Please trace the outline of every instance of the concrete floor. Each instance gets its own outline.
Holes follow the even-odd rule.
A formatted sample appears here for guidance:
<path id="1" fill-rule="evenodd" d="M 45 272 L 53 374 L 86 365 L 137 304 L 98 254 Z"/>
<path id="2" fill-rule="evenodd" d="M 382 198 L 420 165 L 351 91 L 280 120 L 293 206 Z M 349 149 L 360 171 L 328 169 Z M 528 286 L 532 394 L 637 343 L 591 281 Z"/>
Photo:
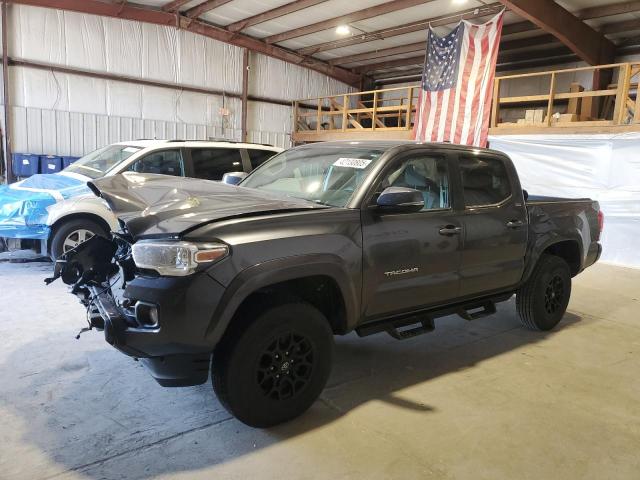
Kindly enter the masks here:
<path id="1" fill-rule="evenodd" d="M 400 342 L 381 335 L 361 339 L 354 335 L 336 339 L 336 360 L 330 384 L 310 411 L 298 420 L 270 430 L 252 430 L 229 416 L 213 395 L 209 384 L 194 388 L 165 389 L 156 384 L 143 367 L 109 347 L 98 332 L 86 333 L 79 342 L 73 337 L 82 325 L 84 312 L 60 282 L 46 288 L 41 280 L 50 272 L 50 264 L 0 264 L 0 479 L 245 478 L 276 479 L 411 478 L 464 479 L 640 479 L 640 323 L 639 319 L 640 271 L 597 264 L 575 280 L 570 311 L 557 329 L 544 335 L 519 328 L 512 301 L 502 305 L 497 316 L 468 323 L 453 316 L 439 321 L 435 333 Z"/>

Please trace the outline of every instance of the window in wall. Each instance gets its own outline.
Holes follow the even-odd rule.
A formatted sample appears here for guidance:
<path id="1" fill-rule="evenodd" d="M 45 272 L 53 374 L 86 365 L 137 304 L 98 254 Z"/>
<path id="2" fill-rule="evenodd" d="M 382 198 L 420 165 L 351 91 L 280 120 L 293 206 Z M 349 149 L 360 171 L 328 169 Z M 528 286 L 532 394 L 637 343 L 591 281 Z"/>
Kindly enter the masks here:
<path id="1" fill-rule="evenodd" d="M 466 206 L 477 206 L 490 205 L 502 202 L 511 195 L 511 188 L 508 175 L 504 163 L 498 159 L 479 155 L 480 156 L 462 156 L 459 162 L 461 174 L 464 197 Z"/>
<path id="2" fill-rule="evenodd" d="M 220 181 L 225 173 L 243 171 L 242 159 L 239 149 L 233 148 L 221 148 L 207 149 L 203 148 L 201 149 L 193 149 L 191 152 L 195 177 L 204 179 Z"/>

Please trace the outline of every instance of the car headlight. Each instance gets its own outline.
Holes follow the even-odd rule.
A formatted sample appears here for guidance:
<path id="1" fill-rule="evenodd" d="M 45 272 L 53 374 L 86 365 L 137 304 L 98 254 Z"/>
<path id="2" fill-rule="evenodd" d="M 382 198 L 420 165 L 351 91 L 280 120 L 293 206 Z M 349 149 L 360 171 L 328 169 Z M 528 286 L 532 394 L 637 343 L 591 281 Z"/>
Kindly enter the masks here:
<path id="1" fill-rule="evenodd" d="M 227 256 L 229 252 L 229 247 L 221 243 L 195 243 L 183 241 L 166 241 L 144 240 L 133 244 L 132 249 L 133 260 L 138 268 L 154 270 L 162 275 L 173 276 L 185 276 L 194 272 L 200 264 L 211 264 Z"/>

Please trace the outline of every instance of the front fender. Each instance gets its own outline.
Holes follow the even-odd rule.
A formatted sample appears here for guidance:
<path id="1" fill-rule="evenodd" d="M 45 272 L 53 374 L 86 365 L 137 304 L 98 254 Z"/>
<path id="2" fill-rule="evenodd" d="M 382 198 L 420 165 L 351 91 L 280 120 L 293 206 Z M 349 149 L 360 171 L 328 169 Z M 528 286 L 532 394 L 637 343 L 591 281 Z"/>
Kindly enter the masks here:
<path id="1" fill-rule="evenodd" d="M 49 208 L 47 220 L 47 225 L 51 226 L 65 217 L 72 215 L 91 215 L 99 217 L 107 223 L 111 230 L 118 230 L 118 223 L 116 217 L 109 209 L 104 200 L 89 195 L 85 196 L 64 200 L 57 203 Z"/>
<path id="2" fill-rule="evenodd" d="M 248 268 L 236 276 L 229 285 L 225 292 L 214 313 L 206 335 L 214 344 L 218 342 L 226 330 L 236 311 L 248 296 L 260 289 L 274 284 L 306 277 L 323 275 L 332 278 L 340 289 L 345 304 L 347 330 L 351 330 L 357 320 L 357 309 L 359 294 L 353 280 L 343 267 L 344 262 L 340 257 L 329 254 L 314 254 L 282 258 L 269 261 Z"/>

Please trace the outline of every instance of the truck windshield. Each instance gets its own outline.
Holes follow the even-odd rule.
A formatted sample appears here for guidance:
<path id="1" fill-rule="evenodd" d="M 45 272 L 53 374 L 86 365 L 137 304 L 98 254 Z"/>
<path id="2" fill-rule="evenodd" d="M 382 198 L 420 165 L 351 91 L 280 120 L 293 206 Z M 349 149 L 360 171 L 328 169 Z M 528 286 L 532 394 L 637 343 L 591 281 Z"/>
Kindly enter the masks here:
<path id="1" fill-rule="evenodd" d="M 69 166 L 63 171 L 77 173 L 95 179 L 102 177 L 109 170 L 135 153 L 142 148 L 124 145 L 110 145 L 94 151 L 81 158 Z"/>
<path id="2" fill-rule="evenodd" d="M 358 187 L 366 177 L 377 159 L 381 156 L 384 150 L 367 148 L 347 147 L 343 148 L 329 147 L 323 148 L 316 148 L 292 150 L 283 152 L 274 157 L 257 169 L 241 183 L 245 187 L 282 193 L 288 196 L 300 198 L 331 206 L 344 207 Z"/>

